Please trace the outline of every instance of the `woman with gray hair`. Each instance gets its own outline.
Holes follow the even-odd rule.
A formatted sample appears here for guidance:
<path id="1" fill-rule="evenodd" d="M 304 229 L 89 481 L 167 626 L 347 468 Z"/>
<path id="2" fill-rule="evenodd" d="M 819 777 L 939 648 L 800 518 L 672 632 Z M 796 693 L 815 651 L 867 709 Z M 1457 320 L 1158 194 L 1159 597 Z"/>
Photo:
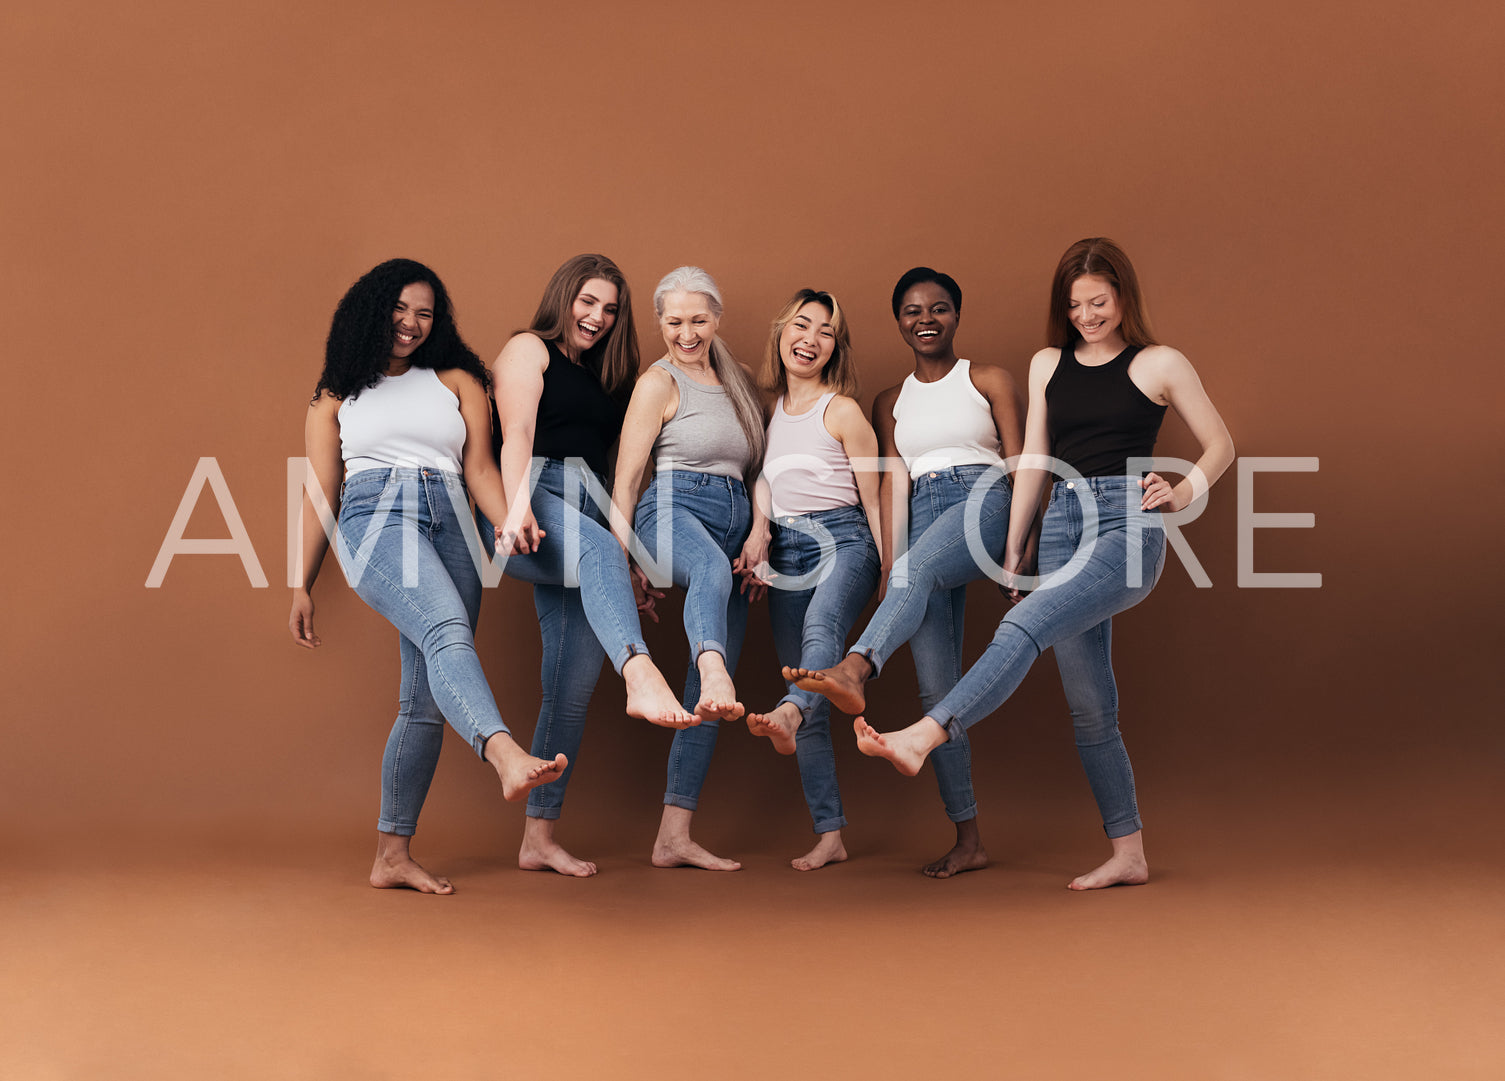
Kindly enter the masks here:
<path id="1" fill-rule="evenodd" d="M 760 468 L 764 445 L 764 416 L 755 383 L 716 334 L 724 304 L 713 278 L 699 267 L 685 266 L 670 272 L 658 284 L 652 299 L 668 352 L 638 378 L 621 432 L 613 499 L 613 527 L 628 556 L 640 558 L 685 590 L 683 616 L 691 653 L 683 703 L 702 720 L 698 726 L 677 731 L 670 752 L 664 812 L 651 859 L 654 867 L 691 866 L 719 870 L 739 870 L 738 862 L 715 856 L 690 838 L 690 823 L 712 755 L 720 721 L 740 718 L 745 712 L 732 680 L 745 629 L 748 597 L 734 587 L 734 567 L 750 531 L 751 513 L 746 483 Z M 648 574 L 634 562 L 634 574 L 640 589 L 649 592 Z M 654 477 L 638 498 L 650 455 L 654 461 Z M 629 520 L 642 548 L 633 545 L 627 526 Z"/>

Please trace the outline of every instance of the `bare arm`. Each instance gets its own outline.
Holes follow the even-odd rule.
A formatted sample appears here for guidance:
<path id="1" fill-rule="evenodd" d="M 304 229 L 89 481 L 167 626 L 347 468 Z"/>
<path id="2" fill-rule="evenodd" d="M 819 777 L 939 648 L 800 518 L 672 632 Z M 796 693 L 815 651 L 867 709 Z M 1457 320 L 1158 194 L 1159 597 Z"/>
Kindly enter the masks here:
<path id="1" fill-rule="evenodd" d="M 856 402 L 849 397 L 838 395 L 828 405 L 824 419 L 827 431 L 841 443 L 849 459 L 876 458 L 879 448 L 878 437 Z M 871 470 L 853 470 L 860 502 L 864 511 L 882 563 L 885 550 L 879 502 L 879 474 Z"/>
<path id="2" fill-rule="evenodd" d="M 898 551 L 898 533 L 901 520 L 907 534 L 910 480 L 908 472 L 901 465 L 897 468 L 885 468 L 880 477 L 878 491 L 879 533 L 874 535 L 880 551 L 881 573 L 878 594 L 880 601 L 886 593 L 888 578 Z M 880 393 L 875 400 L 872 412 L 873 424 L 881 455 L 891 463 L 901 460 L 896 446 L 893 410 L 903 384 L 899 384 Z"/>
<path id="3" fill-rule="evenodd" d="M 525 332 L 514 336 L 505 346 L 491 368 L 503 442 L 499 462 L 499 471 L 505 502 L 509 504 L 515 520 L 506 524 L 517 533 L 519 552 L 535 552 L 543 535 L 532 512 L 528 483 L 537 412 L 544 385 L 544 374 L 549 363 L 549 352 L 537 335 Z M 506 519 L 492 519 L 500 527 Z"/>
<path id="4" fill-rule="evenodd" d="M 1025 421 L 1020 463 L 1015 473 L 1004 565 L 1005 573 L 1018 573 L 1026 563 L 1028 544 L 1049 477 L 1048 458 L 1050 449 L 1045 396 L 1045 389 L 1060 359 L 1060 349 L 1048 348 L 1038 351 L 1031 361 L 1029 376 L 1029 403 Z"/>
<path id="5" fill-rule="evenodd" d="M 664 423 L 673 416 L 678 406 L 678 392 L 672 376 L 657 368 L 650 368 L 638 379 L 628 406 L 620 435 L 612 501 L 612 530 L 626 551 L 634 511 L 640 494 L 650 454 Z"/>
<path id="6" fill-rule="evenodd" d="M 305 453 L 308 460 L 309 479 L 316 482 L 328 501 L 332 514 L 338 518 L 343 467 L 338 419 L 339 400 L 324 392 L 308 409 L 305 421 Z M 300 516 L 300 529 L 302 580 L 293 591 L 289 628 L 295 642 L 306 648 L 313 648 L 322 643 L 313 626 L 314 606 L 310 595 L 328 547 L 328 538 L 305 485 Z"/>
<path id="7" fill-rule="evenodd" d="M 1227 427 L 1206 393 L 1191 363 L 1177 350 L 1159 345 L 1146 350 L 1134 359 L 1136 364 L 1144 364 L 1132 374 L 1143 375 L 1145 382 L 1138 384 L 1154 399 L 1172 407 L 1185 423 L 1200 446 L 1201 453 L 1191 472 L 1173 487 L 1153 472 L 1144 478 L 1142 510 L 1162 506 L 1172 511 L 1182 510 L 1211 487 L 1234 460 L 1234 445 Z"/>
<path id="8" fill-rule="evenodd" d="M 439 373 L 441 381 L 459 398 L 459 408 L 466 427 L 466 438 L 462 454 L 462 470 L 467 486 L 481 510 L 494 525 L 497 535 L 497 547 L 499 551 L 511 550 L 520 554 L 530 549 L 517 543 L 518 537 L 507 524 L 508 502 L 497 461 L 492 457 L 490 403 L 484 386 L 472 375 L 457 368 Z"/>

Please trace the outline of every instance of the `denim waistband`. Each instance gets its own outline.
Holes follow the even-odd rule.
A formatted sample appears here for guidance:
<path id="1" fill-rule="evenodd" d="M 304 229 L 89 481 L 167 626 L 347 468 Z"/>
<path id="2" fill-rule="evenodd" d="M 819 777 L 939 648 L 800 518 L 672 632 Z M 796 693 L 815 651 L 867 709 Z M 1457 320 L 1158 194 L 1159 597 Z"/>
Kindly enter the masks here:
<path id="1" fill-rule="evenodd" d="M 743 481 L 739 478 L 715 474 L 684 470 L 668 470 L 655 473 L 652 483 L 657 483 L 661 480 L 668 480 L 694 484 L 699 487 L 711 487 L 724 486 L 734 493 L 740 493 L 745 495 L 746 489 Z"/>
<path id="2" fill-rule="evenodd" d="M 771 523 L 780 526 L 791 526 L 797 523 L 812 522 L 837 521 L 849 517 L 866 523 L 866 514 L 860 504 L 850 504 L 837 507 L 824 509 L 793 515 L 777 515 L 770 519 Z"/>
<path id="3" fill-rule="evenodd" d="M 457 472 L 429 467 L 407 467 L 396 466 L 388 468 L 373 468 L 361 470 L 346 477 L 342 483 L 342 491 L 358 485 L 377 484 L 384 486 L 394 481 L 412 481 L 441 483 L 450 486 L 464 487 L 463 476 Z"/>
<path id="4" fill-rule="evenodd" d="M 991 471 L 998 471 L 1002 483 L 1009 483 L 1010 477 L 1004 471 L 1003 466 L 979 463 L 925 470 L 917 476 L 912 477 L 912 486 L 917 487 L 924 484 L 944 482 L 965 484 L 970 487 L 979 478 Z"/>
<path id="5" fill-rule="evenodd" d="M 1064 494 L 1069 491 L 1074 493 L 1078 488 L 1084 487 L 1098 494 L 1106 494 L 1131 490 L 1140 490 L 1140 478 L 1136 476 L 1123 476 L 1115 475 L 1057 480 L 1052 487 L 1052 496 Z"/>

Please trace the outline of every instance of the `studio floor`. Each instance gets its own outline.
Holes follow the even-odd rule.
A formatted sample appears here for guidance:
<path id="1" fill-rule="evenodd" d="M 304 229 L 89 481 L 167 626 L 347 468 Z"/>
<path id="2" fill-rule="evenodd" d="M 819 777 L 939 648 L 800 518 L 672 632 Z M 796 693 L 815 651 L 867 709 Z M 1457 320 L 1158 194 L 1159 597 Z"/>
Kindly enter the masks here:
<path id="1" fill-rule="evenodd" d="M 479 851 L 441 823 L 415 852 L 458 885 L 447 899 L 367 887 L 367 838 L 162 845 L 143 853 L 123 844 L 89 853 L 42 845 L 1 879 L 0 1076 L 17 1081 L 93 1079 L 675 1078 L 862 1077 L 1224 1079 L 1228 1081 L 1497 1079 L 1505 1069 L 1503 872 L 1491 766 L 1458 762 L 1447 768 L 1372 770 L 1346 791 L 1310 775 L 1180 784 L 1158 803 L 1151 885 L 1072 895 L 1063 884 L 1102 853 L 1102 841 L 1080 831 L 1080 790 L 1057 807 L 1050 786 L 1020 785 L 1010 824 L 995 816 L 989 869 L 938 883 L 915 869 L 945 845 L 944 820 L 885 838 L 850 829 L 851 861 L 808 875 L 787 868 L 802 838 L 768 838 L 751 819 L 707 820 L 701 836 L 745 861 L 737 874 L 651 869 L 642 846 L 583 822 L 574 833 L 602 869 L 589 881 L 514 870 L 507 850 Z M 1409 814 L 1384 814 L 1401 780 Z"/>

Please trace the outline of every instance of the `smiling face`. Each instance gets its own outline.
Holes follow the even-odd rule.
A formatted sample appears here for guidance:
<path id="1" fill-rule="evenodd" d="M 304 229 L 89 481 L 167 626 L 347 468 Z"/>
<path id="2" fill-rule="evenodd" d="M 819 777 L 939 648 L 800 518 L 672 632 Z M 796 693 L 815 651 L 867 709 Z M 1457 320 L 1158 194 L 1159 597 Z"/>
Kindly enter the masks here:
<path id="1" fill-rule="evenodd" d="M 1110 346 L 1122 339 L 1119 330 L 1122 319 L 1116 290 L 1108 280 L 1096 275 L 1085 275 L 1072 282 L 1067 308 L 1068 319 L 1087 345 L 1103 343 Z"/>
<path id="2" fill-rule="evenodd" d="M 565 331 L 566 352 L 577 358 L 584 352 L 603 340 L 615 324 L 619 308 L 618 288 L 608 280 L 593 277 L 582 286 L 572 305 L 570 322 Z"/>
<path id="3" fill-rule="evenodd" d="M 832 357 L 835 347 L 835 333 L 832 323 L 832 314 L 820 301 L 805 302 L 785 326 L 780 336 L 779 349 L 781 360 L 788 378 L 819 378 Z"/>
<path id="4" fill-rule="evenodd" d="M 671 360 L 695 369 L 710 364 L 710 345 L 716 334 L 719 321 L 712 310 L 709 299 L 705 294 L 675 291 L 664 295 L 660 326 Z"/>
<path id="5" fill-rule="evenodd" d="M 434 315 L 435 299 L 433 290 L 427 282 L 419 281 L 408 284 L 404 287 L 392 312 L 393 328 L 393 341 L 389 359 L 389 366 L 406 367 L 409 359 L 430 334 Z"/>
<path id="6" fill-rule="evenodd" d="M 901 300 L 898 316 L 898 323 L 901 336 L 918 357 L 945 359 L 954 356 L 953 341 L 959 322 L 959 313 L 949 293 L 940 284 L 933 282 L 920 282 L 908 289 Z"/>

